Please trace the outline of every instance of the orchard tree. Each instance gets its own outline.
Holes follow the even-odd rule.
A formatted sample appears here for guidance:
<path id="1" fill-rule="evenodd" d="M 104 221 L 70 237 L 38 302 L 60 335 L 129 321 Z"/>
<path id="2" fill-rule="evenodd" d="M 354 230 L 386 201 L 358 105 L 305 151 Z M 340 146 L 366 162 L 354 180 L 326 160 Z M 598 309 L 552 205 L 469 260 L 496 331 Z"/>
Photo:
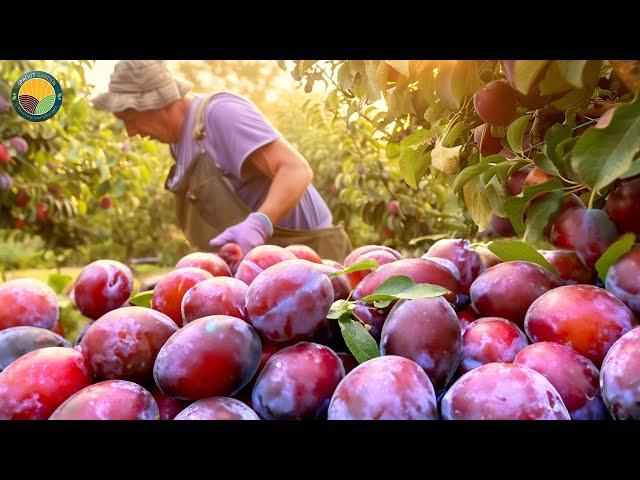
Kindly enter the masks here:
<path id="1" fill-rule="evenodd" d="M 416 190 L 431 189 L 434 181 L 446 184 L 456 193 L 481 233 L 516 235 L 535 245 L 553 245 L 577 250 L 584 262 L 591 264 L 618 235 L 633 228 L 619 218 L 629 219 L 619 199 L 625 197 L 627 208 L 640 199 L 628 181 L 640 173 L 640 100 L 636 94 L 638 87 L 637 65 L 630 61 L 563 60 L 447 61 L 304 61 L 282 64 L 301 85 L 320 81 L 328 85 L 325 107 L 352 122 L 364 120 L 372 125 L 384 145 L 387 159 L 395 161 L 406 183 Z M 419 182 L 425 177 L 433 179 L 422 186 Z M 595 239 L 596 248 L 587 239 Z"/>
<path id="2" fill-rule="evenodd" d="M 76 258 L 81 263 L 99 256 L 160 253 L 166 244 L 163 237 L 176 231 L 171 195 L 161 189 L 169 164 L 169 150 L 149 140 L 127 139 L 120 123 L 110 114 L 98 111 L 88 101 L 89 87 L 84 78 L 85 69 L 91 67 L 91 61 L 2 61 L 0 65 L 0 192 L 0 229 L 13 229 L 42 237 L 47 247 L 58 252 L 60 263 L 70 255 L 86 254 L 84 258 Z M 50 120 L 43 122 L 29 122 L 16 114 L 8 100 L 11 88 L 21 75 L 32 70 L 48 71 L 60 82 L 63 92 L 63 103 L 58 113 Z M 121 245 L 123 250 L 109 251 L 110 246 Z"/>

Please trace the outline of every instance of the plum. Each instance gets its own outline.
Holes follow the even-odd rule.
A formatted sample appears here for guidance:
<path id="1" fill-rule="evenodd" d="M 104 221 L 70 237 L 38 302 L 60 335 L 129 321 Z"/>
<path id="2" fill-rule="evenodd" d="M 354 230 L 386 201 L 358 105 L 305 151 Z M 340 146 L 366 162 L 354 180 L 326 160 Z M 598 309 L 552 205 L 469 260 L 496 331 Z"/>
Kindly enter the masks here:
<path id="1" fill-rule="evenodd" d="M 564 284 L 563 280 L 537 264 L 521 261 L 508 261 L 496 265 L 483 272 L 473 283 L 470 288 L 470 295 L 473 309 L 482 317 L 500 317 L 514 322 L 518 327 L 522 327 L 527 310 L 533 301 L 546 292 Z"/>
<path id="2" fill-rule="evenodd" d="M 490 125 L 486 123 L 479 126 L 474 129 L 474 142 L 483 156 L 488 156 L 500 153 L 503 148 L 500 137 L 495 137 L 491 134 Z"/>
<path id="3" fill-rule="evenodd" d="M 600 374 L 600 386 L 604 402 L 614 419 L 622 420 L 631 419 L 640 419 L 640 361 L 640 328 L 634 328 L 616 341 L 607 354 L 603 362 Z"/>
<path id="4" fill-rule="evenodd" d="M 608 351 L 617 339 L 637 325 L 637 321 L 633 314 L 622 301 L 604 289 L 590 285 L 577 284 L 559 287 L 544 294 L 532 303 L 526 314 L 525 327 L 527 334 L 534 342 L 549 341 L 566 345 L 586 357 L 599 367 Z"/>
<path id="5" fill-rule="evenodd" d="M 195 252 L 185 256 L 179 260 L 175 267 L 176 269 L 188 267 L 195 267 L 200 268 L 208 272 L 215 277 L 223 276 L 224 277 L 231 277 L 232 275 L 229 265 L 217 254 L 205 252 Z"/>
<path id="6" fill-rule="evenodd" d="M 160 419 L 158 406 L 152 394 L 136 383 L 122 380 L 108 380 L 85 387 L 69 398 L 52 413 L 48 420 L 156 420 Z"/>
<path id="7" fill-rule="evenodd" d="M 603 210 L 576 207 L 564 209 L 555 220 L 550 230 L 549 237 L 552 244 L 557 247 L 576 251 L 581 260 L 588 268 L 592 268 L 603 253 L 618 237 L 618 232 L 615 225 Z"/>
<path id="8" fill-rule="evenodd" d="M 465 373 L 488 363 L 500 362 L 507 363 L 513 361 L 517 353 L 528 345 L 527 337 L 513 322 L 499 317 L 485 317 L 472 322 L 463 334 L 462 341 L 462 358 L 460 366 L 461 372 Z"/>
<path id="9" fill-rule="evenodd" d="M 10 280 L 0 285 L 0 330 L 20 326 L 29 326 L 52 329 L 59 318 L 59 307 L 55 291 L 43 282 L 33 279 L 25 278 Z"/>
<path id="10" fill-rule="evenodd" d="M 560 277 L 568 283 L 577 283 L 592 284 L 596 278 L 596 273 L 594 269 L 586 267 L 575 251 L 569 250 L 542 250 L 540 252 L 547 261 L 557 270 Z"/>
<path id="11" fill-rule="evenodd" d="M 186 324 L 196 319 L 211 315 L 226 315 L 247 320 L 245 301 L 248 288 L 244 282 L 231 277 L 215 277 L 200 282 L 189 289 L 185 294 L 182 300 L 181 307 L 182 324 Z"/>
<path id="12" fill-rule="evenodd" d="M 260 417 L 252 409 L 242 402 L 233 398 L 223 397 L 213 397 L 199 400 L 191 404 L 175 416 L 174 420 L 260 420 Z"/>
<path id="13" fill-rule="evenodd" d="M 636 177 L 631 179 L 620 182 L 608 195 L 604 209 L 605 212 L 616 226 L 621 233 L 634 233 L 637 239 L 640 239 L 640 223 L 637 218 L 640 218 L 640 177 Z"/>
<path id="14" fill-rule="evenodd" d="M 261 272 L 250 285 L 246 297 L 246 307 L 249 321 L 263 338 L 275 342 L 290 342 L 297 340 L 310 339 L 326 322 L 326 316 L 333 302 L 334 294 L 331 282 L 326 275 L 321 272 L 316 265 L 305 260 L 295 259 L 278 263 Z"/>
<path id="15" fill-rule="evenodd" d="M 159 412 L 159 420 L 173 420 L 177 414 L 184 410 L 189 404 L 189 402 L 175 399 L 166 395 L 154 384 L 147 387 L 146 388 L 153 396 L 158 406 Z"/>
<path id="16" fill-rule="evenodd" d="M 231 272 L 235 275 L 238 266 L 244 257 L 244 253 L 239 245 L 232 243 L 227 243 L 221 247 L 217 253 L 228 265 L 230 268 Z"/>
<path id="17" fill-rule="evenodd" d="M 540 373 L 556 388 L 573 420 L 600 420 L 608 418 L 608 414 L 599 393 L 599 387 L 598 382 L 600 373 L 592 362 L 569 347 L 554 342 L 539 342 L 523 348 L 515 357 L 512 363 L 526 366 Z"/>
<path id="18" fill-rule="evenodd" d="M 59 347 L 45 347 L 30 352 L 17 359 L 0 373 L 0 420 L 45 420 L 68 398 L 85 387 L 92 383 L 92 374 L 89 366 L 81 353 L 71 348 Z"/>
<path id="19" fill-rule="evenodd" d="M 0 372 L 13 362 L 27 353 L 41 348 L 50 347 L 73 347 L 66 339 L 55 333 L 49 330 L 41 328 L 28 326 L 21 326 L 19 327 L 13 327 L 0 331 Z"/>
<path id="20" fill-rule="evenodd" d="M 461 328 L 455 312 L 449 303 L 441 297 L 399 301 L 393 308 L 384 323 L 381 336 L 380 349 L 380 355 L 398 355 L 412 360 L 422 367 L 428 376 L 434 388 L 436 394 L 442 391 L 451 379 L 459 363 L 462 351 Z"/>
<path id="21" fill-rule="evenodd" d="M 438 416 L 436 398 L 432 384 L 422 368 L 413 361 L 403 357 L 392 355 L 387 355 L 371 359 L 361 364 L 344 377 L 335 390 L 328 409 L 328 420 L 436 420 Z"/>
<path id="22" fill-rule="evenodd" d="M 397 260 L 396 255 L 386 250 L 372 250 L 361 254 L 353 260 L 352 264 L 354 264 L 368 260 L 374 260 L 380 265 L 391 263 Z M 346 276 L 349 284 L 352 289 L 356 287 L 368 274 L 375 270 L 376 269 L 369 269 L 348 273 Z"/>
<path id="23" fill-rule="evenodd" d="M 634 248 L 619 259 L 609 268 L 605 281 L 605 288 L 621 300 L 633 311 L 635 315 L 640 315 L 640 248 Z"/>
<path id="24" fill-rule="evenodd" d="M 131 295 L 133 287 L 133 275 L 129 267 L 119 262 L 111 260 L 98 260 L 84 267 L 74 283 L 73 290 L 73 302 L 83 315 L 95 320 L 108 312 L 120 307 Z"/>
<path id="25" fill-rule="evenodd" d="M 156 358 L 153 373 L 156 384 L 164 394 L 182 400 L 197 400 L 213 396 L 232 396 L 249 383 L 258 368 L 262 351 L 260 339 L 256 331 L 245 321 L 233 317 L 221 315 L 213 315 L 192 321 L 173 334 L 161 349 Z"/>
<path id="26" fill-rule="evenodd" d="M 96 378 L 100 380 L 118 379 L 144 383 L 151 380 L 155 359 L 163 345 L 178 329 L 169 317 L 157 311 L 147 308 L 134 306 L 121 308 L 107 313 L 91 324 L 80 342 L 79 349 L 85 356 L 93 371 Z"/>
<path id="27" fill-rule="evenodd" d="M 405 275 L 409 277 L 416 283 L 427 283 L 442 286 L 450 291 L 445 296 L 450 302 L 455 303 L 459 287 L 456 279 L 453 273 L 445 267 L 433 261 L 422 259 L 404 259 L 383 265 L 365 277 L 358 285 L 353 294 L 353 299 L 358 300 L 373 293 L 380 285 L 393 276 L 401 275 Z"/>
<path id="28" fill-rule="evenodd" d="M 304 245 L 295 244 L 285 247 L 285 251 L 286 250 L 294 254 L 298 259 L 303 259 L 315 263 L 322 264 L 322 259 L 310 246 Z"/>
<path id="29" fill-rule="evenodd" d="M 343 378 L 345 374 L 342 360 L 329 347 L 309 342 L 300 342 L 292 346 L 287 347 L 274 354 L 267 362 L 256 382 L 252 394 L 252 405 L 262 419 L 296 420 L 321 419 L 325 414 L 331 398 L 338 384 Z"/>
<path id="30" fill-rule="evenodd" d="M 479 367 L 465 374 L 456 381 L 442 398 L 441 413 L 444 420 L 570 420 L 570 415 L 558 392 L 543 375 L 525 366 L 508 363 L 493 362 Z"/>
<path id="31" fill-rule="evenodd" d="M 293 253 L 281 247 L 273 245 L 263 245 L 254 248 L 246 254 L 242 261 L 238 265 L 235 277 L 248 285 L 250 285 L 257 276 L 260 273 L 269 267 L 281 262 L 288 260 L 293 260 L 297 258 Z"/>
<path id="32" fill-rule="evenodd" d="M 470 285 L 484 269 L 482 262 L 478 253 L 471 249 L 468 240 L 460 239 L 442 239 L 433 244 L 427 252 L 427 256 L 444 258 L 453 262 L 460 273 L 459 289 L 459 293 L 468 294 Z"/>
<path id="33" fill-rule="evenodd" d="M 475 110 L 479 117 L 485 122 L 492 125 L 506 125 L 516 118 L 518 103 L 516 92 L 507 82 L 500 80 L 495 80 L 490 82 L 482 88 L 475 92 L 473 97 Z"/>
<path id="34" fill-rule="evenodd" d="M 205 280 L 215 278 L 208 272 L 196 267 L 187 267 L 174 270 L 161 278 L 154 288 L 151 303 L 152 308 L 170 317 L 179 327 L 183 325 L 182 313 L 181 309 L 183 297 L 193 286 Z"/>

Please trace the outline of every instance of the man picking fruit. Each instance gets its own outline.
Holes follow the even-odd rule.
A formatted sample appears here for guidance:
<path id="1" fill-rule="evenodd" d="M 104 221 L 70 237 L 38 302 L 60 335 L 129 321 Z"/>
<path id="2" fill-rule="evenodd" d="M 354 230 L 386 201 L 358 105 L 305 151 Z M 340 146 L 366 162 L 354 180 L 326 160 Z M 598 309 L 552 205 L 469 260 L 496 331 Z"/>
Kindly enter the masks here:
<path id="1" fill-rule="evenodd" d="M 187 95 L 193 84 L 172 76 L 165 61 L 147 60 L 124 60 L 117 63 L 111 76 L 108 92 L 99 95 L 92 100 L 96 108 L 114 113 L 116 117 L 123 121 L 129 136 L 142 135 L 170 145 L 175 161 L 164 186 L 175 195 L 178 222 L 191 243 L 199 249 L 213 249 L 234 241 L 246 252 L 254 247 L 267 243 L 277 245 L 305 244 L 314 249 L 321 257 L 340 261 L 351 251 L 351 244 L 342 226 L 333 226 L 331 212 L 311 182 L 313 175 L 307 162 L 269 122 L 252 102 L 227 92 L 196 96 Z"/>

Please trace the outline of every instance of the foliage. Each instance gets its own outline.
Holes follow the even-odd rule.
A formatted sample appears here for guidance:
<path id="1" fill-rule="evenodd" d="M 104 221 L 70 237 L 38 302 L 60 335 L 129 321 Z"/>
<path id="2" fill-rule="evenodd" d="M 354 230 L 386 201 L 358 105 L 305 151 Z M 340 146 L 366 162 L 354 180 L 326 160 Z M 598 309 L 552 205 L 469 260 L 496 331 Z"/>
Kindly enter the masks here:
<path id="1" fill-rule="evenodd" d="M 387 160 L 398 159 L 400 174 L 416 196 L 438 184 L 452 186 L 474 223 L 482 230 L 487 229 L 493 214 L 509 218 L 518 233 L 534 244 L 544 245 L 543 231 L 568 195 L 579 194 L 589 207 L 600 207 L 615 181 L 640 173 L 640 100 L 627 90 L 608 62 L 595 60 L 511 61 L 510 66 L 501 61 L 410 61 L 352 60 L 324 61 L 298 60 L 281 64 L 300 85 L 320 81 L 329 88 L 324 100 L 325 109 L 345 119 L 350 126 L 368 122 L 372 127 L 369 133 L 384 149 Z M 491 135 L 502 138 L 503 152 L 483 158 L 473 138 L 474 129 L 483 123 L 474 106 L 473 95 L 490 81 L 505 79 L 516 89 L 521 103 L 529 104 L 536 93 L 542 100 L 534 109 L 519 105 L 512 123 L 491 126 Z M 526 165 L 536 166 L 556 179 L 537 191 L 527 189 L 517 197 L 510 197 L 505 188 L 506 180 L 512 172 Z M 596 128 L 595 122 L 605 111 L 620 104 L 606 128 Z M 539 191 L 553 192 L 530 216 L 527 209 L 540 201 Z"/>

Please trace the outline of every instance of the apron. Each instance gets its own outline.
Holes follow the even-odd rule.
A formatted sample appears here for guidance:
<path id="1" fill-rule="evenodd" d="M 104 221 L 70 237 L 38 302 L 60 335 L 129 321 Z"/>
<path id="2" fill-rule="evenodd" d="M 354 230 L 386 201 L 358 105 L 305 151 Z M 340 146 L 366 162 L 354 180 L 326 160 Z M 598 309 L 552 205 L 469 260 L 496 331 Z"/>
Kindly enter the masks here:
<path id="1" fill-rule="evenodd" d="M 202 251 L 209 251 L 209 241 L 227 228 L 244 220 L 253 211 L 237 195 L 212 158 L 205 150 L 202 141 L 204 137 L 204 119 L 206 106 L 213 95 L 209 95 L 203 99 L 198 107 L 192 136 L 200 143 L 200 154 L 192 163 L 181 185 L 177 185 L 172 188 L 168 187 L 169 181 L 175 174 L 175 164 L 171 169 L 164 187 L 174 194 L 178 224 L 191 244 Z M 321 258 L 334 260 L 340 262 L 351 252 L 352 246 L 341 222 L 339 225 L 315 230 L 303 230 L 291 229 L 274 226 L 274 234 L 266 243 L 283 247 L 295 244 L 304 244 L 316 251 Z"/>

